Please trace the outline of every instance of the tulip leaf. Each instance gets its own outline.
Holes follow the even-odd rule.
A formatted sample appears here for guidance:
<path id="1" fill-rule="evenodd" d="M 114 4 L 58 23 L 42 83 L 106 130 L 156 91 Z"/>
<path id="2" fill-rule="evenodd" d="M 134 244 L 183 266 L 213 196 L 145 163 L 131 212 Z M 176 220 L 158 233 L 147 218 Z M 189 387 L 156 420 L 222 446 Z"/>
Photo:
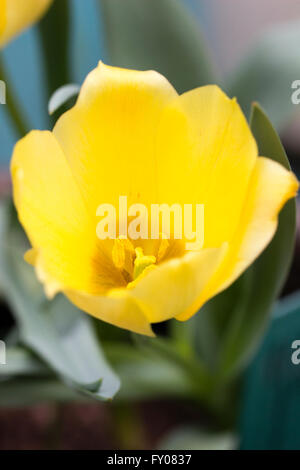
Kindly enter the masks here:
<path id="1" fill-rule="evenodd" d="M 280 129 L 284 126 L 291 115 L 295 112 L 297 108 L 292 102 L 291 97 L 294 90 L 291 88 L 294 81 L 300 77 L 300 22 L 294 22 L 284 25 L 276 26 L 266 33 L 260 39 L 236 70 L 233 71 L 228 87 L 229 95 L 237 97 L 239 102 L 247 114 L 250 110 L 252 101 L 254 100 L 260 103 L 269 115 L 276 128 Z"/>
<path id="2" fill-rule="evenodd" d="M 236 305 L 241 302 L 244 294 L 244 282 L 242 277 L 229 288 L 209 301 L 189 320 L 185 322 L 179 322 L 173 319 L 170 323 L 172 328 L 171 334 L 176 342 L 177 348 L 182 350 L 191 348 L 194 353 L 202 362 L 212 375 L 216 373 L 219 363 L 220 348 L 228 320 L 236 309 Z"/>
<path id="3" fill-rule="evenodd" d="M 49 101 L 48 106 L 48 112 L 50 116 L 54 113 L 69 100 L 74 97 L 77 96 L 80 90 L 80 86 L 76 84 L 67 84 L 57 89 L 52 95 Z"/>
<path id="4" fill-rule="evenodd" d="M 183 363 L 182 364 L 160 352 L 149 348 L 138 348 L 137 345 L 133 345 L 120 342 L 108 342 L 103 345 L 106 354 L 110 362 L 121 378 L 122 386 L 116 400 L 137 400 L 159 398 L 183 398 L 196 396 L 196 377 L 191 375 Z"/>
<path id="5" fill-rule="evenodd" d="M 0 209 L 0 230 L 1 234 L 0 255 L 0 274 L 1 284 L 5 287 L 6 299 L 14 313 L 19 327 L 21 341 L 36 353 L 68 384 L 86 394 L 92 394 L 94 398 L 103 399 L 112 398 L 119 389 L 119 381 L 106 362 L 93 328 L 91 319 L 77 309 L 62 296 L 57 296 L 51 303 L 45 299 L 41 286 L 36 279 L 33 269 L 23 259 L 25 247 L 23 234 L 11 215 L 12 211 L 10 204 L 1 204 Z"/>
<path id="6" fill-rule="evenodd" d="M 0 366 L 0 379 L 5 378 L 17 376 L 25 376 L 32 375 L 30 376 L 41 375 L 51 375 L 53 374 L 51 370 L 28 350 L 23 347 L 17 346 L 8 348 L 6 352 L 6 364 Z"/>
<path id="7" fill-rule="evenodd" d="M 202 85 L 216 82 L 214 68 L 212 64 L 198 24 L 185 6 L 177 0 L 101 0 L 104 26 L 106 30 L 109 56 L 112 65 L 142 70 L 149 69 L 154 69 L 166 76 L 180 93 Z"/>
<path id="8" fill-rule="evenodd" d="M 69 28 L 70 30 L 69 0 L 55 0 L 46 16 L 40 21 L 38 26 L 41 37 L 44 55 L 45 57 L 45 66 L 47 70 L 46 77 L 48 81 L 50 93 L 53 93 L 56 89 L 64 84 L 69 82 L 69 63 L 68 58 L 69 50 Z"/>
<path id="9" fill-rule="evenodd" d="M 15 379 L 0 383 L 0 407 L 21 407 L 35 405 L 38 403 L 50 403 L 48 402 L 59 403 L 87 401 L 90 399 L 80 394 L 72 388 L 68 387 L 56 378 L 36 377 L 20 377 Z"/>
<path id="10" fill-rule="evenodd" d="M 239 280 L 242 286 L 242 294 L 231 314 L 228 323 L 220 356 L 220 368 L 223 374 L 229 374 L 236 373 L 242 366 L 246 364 L 261 339 L 267 325 L 272 307 L 282 288 L 288 273 L 293 255 L 296 220 L 296 205 L 295 200 L 290 200 L 281 211 L 277 231 L 272 241 L 262 254 Z M 279 138 L 266 115 L 258 105 L 254 104 L 252 109 L 251 128 L 259 147 L 259 154 L 270 158 L 290 169 L 288 160 Z"/>
<path id="11" fill-rule="evenodd" d="M 53 4 L 48 12 L 38 24 L 38 30 L 40 35 L 43 52 L 42 56 L 44 60 L 45 77 L 47 86 L 47 101 L 52 94 L 61 86 L 72 81 L 70 75 L 69 52 L 70 30 L 71 23 L 70 18 L 71 1 L 67 0 L 54 0 Z M 53 124 L 58 116 L 54 115 L 51 121 Z"/>

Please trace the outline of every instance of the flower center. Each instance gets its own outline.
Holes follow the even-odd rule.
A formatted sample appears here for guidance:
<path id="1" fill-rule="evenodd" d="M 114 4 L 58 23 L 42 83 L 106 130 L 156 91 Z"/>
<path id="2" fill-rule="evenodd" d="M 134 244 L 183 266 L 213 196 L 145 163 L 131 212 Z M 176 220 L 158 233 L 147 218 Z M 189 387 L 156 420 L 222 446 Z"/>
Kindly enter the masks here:
<path id="1" fill-rule="evenodd" d="M 127 288 L 131 288 L 135 286 L 138 281 L 161 263 L 172 258 L 183 256 L 184 252 L 184 243 L 180 240 L 167 239 L 165 235 L 161 233 L 159 240 L 148 240 L 149 243 L 141 243 L 141 245 L 137 245 L 136 242 L 123 236 L 120 236 L 114 240 L 111 254 L 113 264 L 121 274 L 126 284 Z M 145 250 L 147 250 L 147 254 L 145 254 Z"/>
<path id="2" fill-rule="evenodd" d="M 144 271 L 145 270 L 154 265 L 155 265 L 156 261 L 156 257 L 154 256 L 145 256 L 142 248 L 138 246 L 135 250 L 136 257 L 134 261 L 133 281 L 134 280 L 136 280 Z"/>
<path id="3" fill-rule="evenodd" d="M 114 244 L 112 250 L 112 260 L 115 267 L 121 272 L 123 277 L 127 283 L 128 287 L 132 287 L 135 282 L 140 276 L 144 276 L 147 272 L 155 268 L 155 266 L 163 257 L 169 245 L 168 240 L 162 240 L 158 241 L 159 244 L 157 252 L 157 256 L 151 255 L 145 255 L 142 247 L 140 246 L 134 247 L 133 243 L 128 239 L 124 237 L 120 237 L 114 240 Z"/>

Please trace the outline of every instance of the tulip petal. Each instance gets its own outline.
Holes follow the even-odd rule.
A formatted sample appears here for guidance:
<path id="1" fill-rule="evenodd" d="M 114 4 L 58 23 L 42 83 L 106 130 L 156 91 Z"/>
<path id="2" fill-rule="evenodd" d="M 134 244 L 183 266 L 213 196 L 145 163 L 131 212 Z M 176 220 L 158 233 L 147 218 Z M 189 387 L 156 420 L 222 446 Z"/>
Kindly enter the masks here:
<path id="1" fill-rule="evenodd" d="M 151 323 L 160 322 L 175 317 L 188 308 L 193 309 L 194 302 L 199 298 L 199 293 L 206 289 L 207 285 L 212 277 L 218 269 L 224 258 L 228 250 L 228 246 L 225 242 L 220 248 L 211 248 L 202 250 L 199 252 L 190 252 L 179 258 L 172 259 L 159 265 L 156 269 L 151 270 L 145 277 L 140 280 L 132 290 L 132 295 L 146 307 L 147 316 Z"/>
<path id="2" fill-rule="evenodd" d="M 230 241 L 236 229 L 241 213 L 248 186 L 249 179 L 257 158 L 258 153 L 256 143 L 244 116 L 236 100 L 231 100 L 216 86 L 211 85 L 193 90 L 178 97 L 165 108 L 159 129 L 158 138 L 157 152 L 160 199 L 169 203 L 195 203 L 204 204 L 204 226 L 205 234 L 204 247 L 220 246 L 224 241 Z"/>
<path id="3" fill-rule="evenodd" d="M 296 196 L 298 190 L 299 184 L 296 178 L 292 172 L 285 169 L 282 165 L 268 158 L 260 157 L 258 159 L 249 184 L 249 193 L 244 205 L 242 217 L 238 229 L 231 246 L 230 261 L 233 262 L 233 269 L 230 267 L 230 278 L 226 272 L 227 279 L 224 284 L 220 286 L 219 290 L 223 290 L 229 285 L 253 262 L 269 243 L 273 237 L 277 228 L 279 212 L 287 201 Z"/>
<path id="4" fill-rule="evenodd" d="M 295 197 L 299 184 L 293 173 L 285 169 L 282 165 L 268 158 L 258 157 L 249 185 L 248 193 L 243 209 L 239 225 L 228 251 L 228 253 L 221 268 L 212 279 L 206 290 L 202 292 L 197 301 L 197 309 L 199 309 L 206 301 L 226 288 L 235 281 L 260 254 L 270 242 L 276 232 L 279 212 L 289 198 Z M 176 318 L 183 321 L 191 317 L 196 312 L 188 309 Z"/>
<path id="5" fill-rule="evenodd" d="M 96 235 L 96 220 L 89 217 L 79 190 L 62 151 L 54 136 L 49 132 L 34 131 L 18 142 L 15 148 L 11 165 L 14 193 L 14 199 L 20 220 L 25 229 L 34 250 L 27 257 L 28 261 L 35 264 L 39 279 L 46 284 L 46 292 L 55 294 L 59 285 L 70 288 L 85 290 L 89 292 L 103 292 L 103 285 L 107 284 L 107 288 L 117 285 L 122 285 L 118 271 L 111 266 L 111 271 L 106 259 L 106 255 L 98 248 L 99 241 Z"/>
<path id="6" fill-rule="evenodd" d="M 53 0 L 1 0 L 0 4 L 1 12 L 4 12 L 4 20 L 1 20 L 0 29 L 0 47 L 4 46 L 8 42 L 14 37 L 21 33 L 25 29 L 30 26 L 42 16 Z"/>
<path id="7" fill-rule="evenodd" d="M 79 308 L 84 311 L 97 318 L 121 328 L 127 329 L 133 332 L 146 335 L 147 336 L 154 336 L 150 323 L 144 312 L 145 308 L 132 296 L 129 290 L 123 289 L 118 290 L 114 289 L 105 296 L 95 296 L 76 291 L 64 291 L 65 295 Z"/>
<path id="8" fill-rule="evenodd" d="M 0 18 L 0 38 L 3 33 L 5 28 L 6 20 L 6 0 L 0 0 L 0 9 L 1 13 Z"/>
<path id="9" fill-rule="evenodd" d="M 178 94 L 163 76 L 154 71 L 140 72 L 110 67 L 100 63 L 98 67 L 89 74 L 82 88 L 76 105 L 59 119 L 53 131 L 57 138 L 82 189 L 85 200 L 94 215 L 98 206 L 102 203 L 109 203 L 117 207 L 119 195 L 128 195 L 128 204 L 140 202 L 146 204 L 156 201 L 156 165 L 154 152 L 156 132 L 160 115 L 166 104 Z"/>

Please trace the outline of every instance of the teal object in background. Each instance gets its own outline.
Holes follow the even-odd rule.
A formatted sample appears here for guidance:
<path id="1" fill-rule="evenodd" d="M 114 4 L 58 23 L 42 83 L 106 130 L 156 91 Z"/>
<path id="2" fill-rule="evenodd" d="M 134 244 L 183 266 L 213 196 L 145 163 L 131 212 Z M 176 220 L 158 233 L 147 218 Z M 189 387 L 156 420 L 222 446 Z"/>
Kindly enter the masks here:
<path id="1" fill-rule="evenodd" d="M 295 449 L 300 450 L 300 434 L 299 430 L 300 416 L 300 366 L 292 363 L 292 353 L 297 350 L 291 348 L 293 342 L 300 339 L 300 292 L 288 297 L 279 303 L 268 332 L 260 349 L 250 367 L 245 381 L 243 406 L 240 425 L 241 437 L 241 449 L 258 450 L 278 450 Z"/>
<path id="2" fill-rule="evenodd" d="M 42 111 L 42 104 L 45 100 L 43 94 L 42 81 L 41 60 L 36 39 L 36 31 L 31 30 L 26 32 L 18 39 L 9 45 L 3 52 L 3 57 L 7 68 L 7 72 L 11 78 L 11 84 L 14 86 L 17 97 L 21 102 L 26 110 L 26 115 L 29 118 L 30 124 L 42 128 L 46 126 L 46 121 Z M 9 161 L 12 149 L 16 138 L 16 134 L 10 124 L 7 114 L 7 110 L 5 105 L 0 105 L 0 168 L 6 167 Z"/>

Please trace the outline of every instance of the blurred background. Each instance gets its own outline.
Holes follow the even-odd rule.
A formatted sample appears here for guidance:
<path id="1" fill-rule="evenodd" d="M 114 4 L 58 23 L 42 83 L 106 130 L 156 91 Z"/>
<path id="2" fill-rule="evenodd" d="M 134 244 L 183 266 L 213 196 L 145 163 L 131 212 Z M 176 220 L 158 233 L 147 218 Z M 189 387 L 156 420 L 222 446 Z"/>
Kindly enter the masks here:
<path id="1" fill-rule="evenodd" d="M 119 343 L 119 334 L 110 327 L 95 327 L 104 343 L 105 354 L 123 381 L 119 398 L 110 403 L 95 402 L 70 390 L 46 372 L 33 379 L 33 369 L 24 375 L 21 364 L 27 363 L 27 356 L 17 356 L 17 375 L 12 381 L 0 381 L 0 449 L 41 449 L 50 448 L 73 449 L 209 448 L 278 449 L 300 448 L 300 438 L 297 430 L 300 419 L 300 367 L 291 362 L 291 343 L 300 337 L 300 227 L 298 222 L 297 242 L 290 274 L 281 293 L 281 300 L 273 310 L 272 319 L 265 323 L 263 333 L 230 392 L 230 410 L 225 414 L 226 401 L 219 400 L 217 406 L 211 409 L 178 372 L 172 358 L 164 386 L 155 385 L 156 377 L 165 374 L 164 361 L 168 361 L 171 353 L 149 353 L 147 348 L 141 349 L 145 364 L 128 349 L 128 360 L 126 364 L 123 350 L 111 345 Z M 261 103 L 280 134 L 294 171 L 300 176 L 300 108 L 291 103 L 291 82 L 300 78 L 300 1 L 293 0 L 179 0 L 196 29 L 203 37 L 203 57 L 210 56 L 206 70 L 213 69 L 213 74 L 199 72 L 199 83 L 189 78 L 187 68 L 181 68 L 176 85 L 179 91 L 211 81 L 211 77 L 230 94 L 236 94 L 248 115 L 251 102 L 256 100 Z M 38 26 L 31 28 L 10 44 L 2 53 L 11 82 L 18 97 L 29 128 L 46 129 L 53 124 L 47 113 L 48 100 L 57 87 L 70 83 L 81 84 L 86 75 L 101 60 L 107 63 L 148 68 L 147 54 L 152 50 L 151 36 L 145 49 L 138 50 L 131 56 L 128 52 L 135 48 L 140 32 L 131 25 L 135 14 L 130 13 L 132 1 L 122 0 L 127 13 L 122 25 L 116 11 L 110 11 L 109 0 L 69 0 L 70 13 L 67 42 L 61 35 L 63 30 L 51 10 Z M 12 150 L 18 136 L 5 107 L 0 105 L 0 195 L 9 195 L 10 187 L 8 169 Z M 166 70 L 161 70 L 159 61 L 153 55 L 153 64 L 173 82 L 174 62 L 180 64 L 184 52 L 183 44 L 179 39 L 184 33 L 172 17 L 172 27 L 166 27 L 161 37 L 174 43 Z M 9 306 L 3 300 L 0 321 L 0 332 L 7 333 L 14 321 Z M 49 33 L 55 29 L 55 35 L 67 44 L 63 65 L 57 49 L 49 50 Z M 168 23 L 168 14 L 164 18 L 154 15 L 149 20 L 150 27 L 161 28 L 160 22 Z M 163 336 L 168 335 L 163 325 L 159 333 Z M 48 46 L 47 64 L 43 53 Z M 143 377 L 140 370 L 143 366 L 147 377 Z M 148 17 L 140 20 L 148 24 Z"/>

